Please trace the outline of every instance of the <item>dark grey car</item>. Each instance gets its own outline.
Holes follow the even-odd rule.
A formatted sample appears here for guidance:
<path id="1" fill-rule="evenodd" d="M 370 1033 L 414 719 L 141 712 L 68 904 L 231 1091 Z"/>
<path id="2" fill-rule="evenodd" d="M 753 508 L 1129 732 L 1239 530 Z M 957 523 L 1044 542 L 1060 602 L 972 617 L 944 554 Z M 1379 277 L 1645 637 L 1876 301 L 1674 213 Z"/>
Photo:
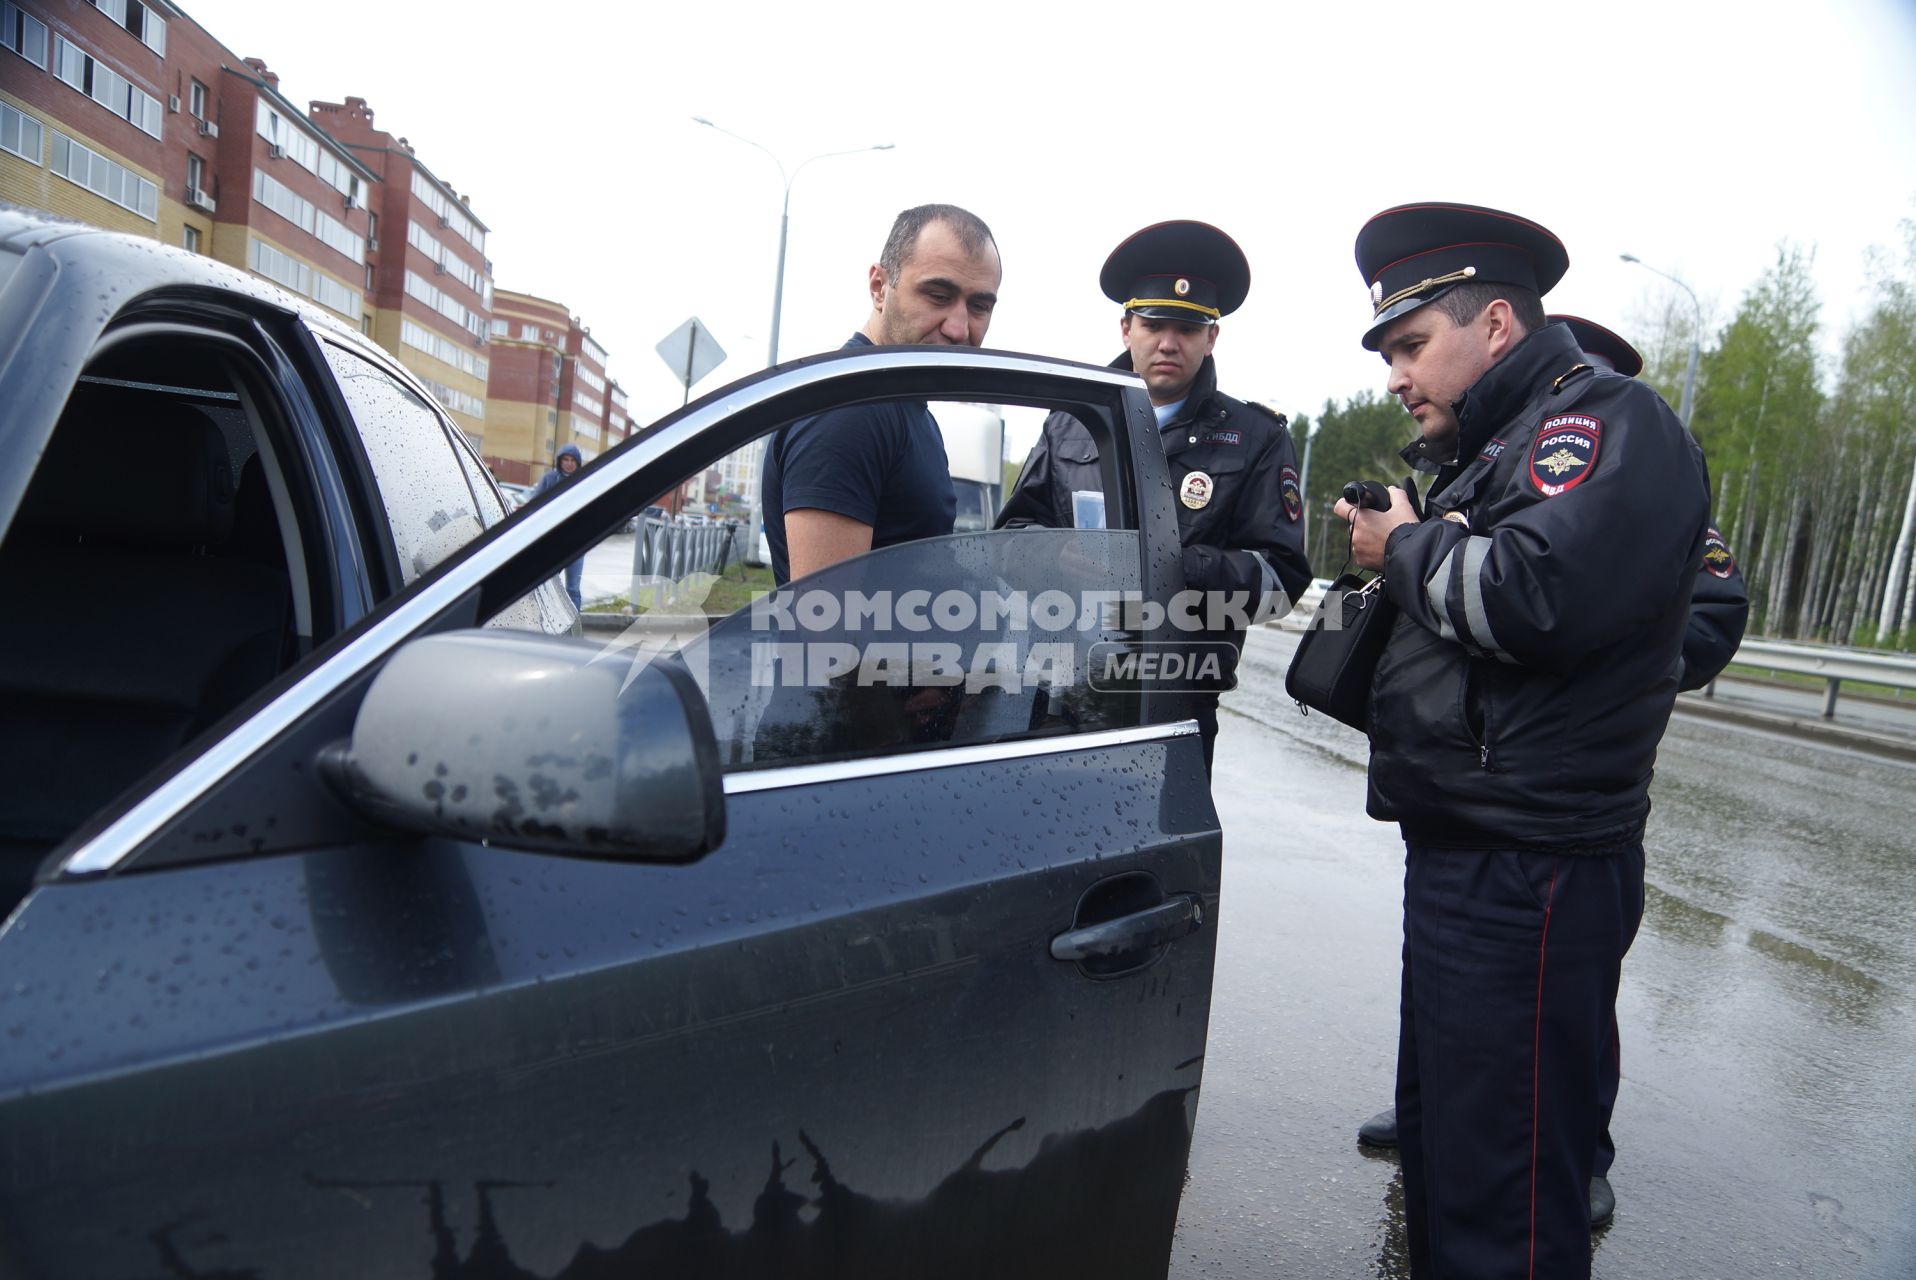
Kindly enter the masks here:
<path id="1" fill-rule="evenodd" d="M 369 436 L 417 414 L 420 392 L 386 359 L 253 279 L 153 245 L 0 214 L 0 678 L 7 682 L 0 849 L 16 885 L 0 951 L 0 1272 L 68 1276 L 1161 1275 L 1166 1267 L 1201 1074 L 1213 963 L 1220 837 L 1184 695 L 1143 678 L 1097 679 L 1102 657 L 1173 639 L 1165 620 L 1105 608 L 1117 596 L 1162 606 L 1182 587 L 1171 493 L 1142 385 L 1112 371 L 1010 354 L 907 348 L 821 357 L 770 370 L 680 411 L 507 520 L 460 520 L 448 496 L 414 529 L 395 507 L 446 481 L 435 463 L 389 477 Z M 1108 530 L 976 532 L 886 548 L 793 584 L 794 594 L 706 625 L 655 587 L 654 608 L 609 646 L 576 639 L 550 603 L 552 574 L 681 480 L 796 417 L 843 403 L 902 397 L 1067 407 L 1107 442 Z M 152 503 L 125 477 L 96 498 L 52 468 L 98 468 L 105 446 L 109 442 L 191 501 Z M 490 490 L 426 401 L 473 510 Z M 235 538 L 252 459 L 273 521 Z M 72 614 L 89 586 L 111 605 L 104 628 Z M 1026 602 L 1026 617 L 960 608 L 964 599 Z"/>

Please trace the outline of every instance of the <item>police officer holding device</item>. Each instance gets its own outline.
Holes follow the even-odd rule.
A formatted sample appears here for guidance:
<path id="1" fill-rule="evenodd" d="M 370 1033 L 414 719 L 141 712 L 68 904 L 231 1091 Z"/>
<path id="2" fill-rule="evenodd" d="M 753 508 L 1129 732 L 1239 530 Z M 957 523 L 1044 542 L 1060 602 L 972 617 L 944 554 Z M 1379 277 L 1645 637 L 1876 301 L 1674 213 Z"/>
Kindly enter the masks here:
<path id="1" fill-rule="evenodd" d="M 1102 291 L 1123 308 L 1119 329 L 1127 349 L 1111 365 L 1140 374 L 1151 397 L 1177 497 L 1186 586 L 1230 603 L 1247 618 L 1281 615 L 1312 580 L 1302 538 L 1302 502 L 1297 463 L 1285 416 L 1219 392 L 1213 355 L 1222 319 L 1244 304 L 1251 283 L 1247 259 L 1231 237 L 1209 224 L 1186 220 L 1154 224 L 1127 238 L 1110 254 L 1099 276 Z M 999 527 L 1103 527 L 1102 480 L 1097 443 L 1082 422 L 1065 412 L 1050 414 L 999 517 Z M 1245 637 L 1242 626 L 1229 625 L 1190 637 L 1196 642 L 1228 642 L 1228 665 L 1200 696 L 1199 719 L 1208 774 L 1214 754 L 1217 693 L 1235 686 L 1235 665 Z"/>
<path id="2" fill-rule="evenodd" d="M 1369 814 L 1399 823 L 1407 846 L 1397 1105 L 1412 1276 L 1587 1276 L 1599 1074 L 1621 962 L 1643 912 L 1643 834 L 1652 761 L 1671 709 L 1694 569 L 1704 549 L 1710 495 L 1699 452 L 1673 413 L 1646 385 L 1593 366 L 1565 325 L 1546 325 L 1540 300 L 1569 266 L 1562 242 L 1536 222 L 1494 209 L 1432 202 L 1387 209 L 1362 227 L 1355 250 L 1374 308 L 1363 342 L 1389 365 L 1388 383 L 1421 431 L 1404 456 L 1432 481 L 1421 519 L 1400 488 L 1383 512 L 1339 501 L 1357 564 L 1381 573 L 1398 615 L 1371 683 Z"/>
<path id="3" fill-rule="evenodd" d="M 1693 587 L 1690 610 L 1682 647 L 1679 688 L 1688 692 L 1714 681 L 1736 650 L 1744 633 L 1749 605 L 1742 579 L 1720 533 L 1711 526 Z M 1616 1155 L 1609 1125 L 1620 1082 L 1620 1052 L 1613 1009 L 1607 1051 L 1603 1054 L 1598 1098 L 1599 1137 L 1589 1195 L 1592 1228 L 1608 1223 L 1615 1210 L 1615 1198 L 1607 1177 Z M 1635 378 L 1643 368 L 1643 358 L 1628 342 L 1604 326 L 1577 316 L 1553 313 L 1546 321 L 1566 325 L 1590 364 Z M 1395 1107 L 1376 1113 L 1358 1128 L 1358 1141 L 1365 1146 L 1393 1148 L 1400 1144 Z M 1376 481 L 1352 482 L 1345 487 L 1345 498 L 1353 506 L 1389 509 L 1388 490 Z"/>

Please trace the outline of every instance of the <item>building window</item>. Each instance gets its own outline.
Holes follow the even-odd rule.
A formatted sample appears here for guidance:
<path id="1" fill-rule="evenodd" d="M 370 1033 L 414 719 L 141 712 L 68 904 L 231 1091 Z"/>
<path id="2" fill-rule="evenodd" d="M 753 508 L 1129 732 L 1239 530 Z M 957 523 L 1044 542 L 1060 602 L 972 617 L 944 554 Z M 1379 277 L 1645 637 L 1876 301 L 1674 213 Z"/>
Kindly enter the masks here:
<path id="1" fill-rule="evenodd" d="M 52 170 L 61 176 L 149 220 L 157 221 L 157 186 L 137 174 L 93 151 L 56 130 L 52 130 Z"/>
<path id="2" fill-rule="evenodd" d="M 484 381 L 489 378 L 489 361 L 463 348 L 452 340 L 436 333 L 410 319 L 402 319 L 401 342 L 410 346 Z"/>
<path id="3" fill-rule="evenodd" d="M 500 318 L 495 318 L 490 321 L 489 335 L 496 337 L 510 337 L 510 322 Z"/>
<path id="4" fill-rule="evenodd" d="M 195 79 L 191 81 L 189 91 L 189 111 L 196 118 L 205 119 L 207 111 L 207 87 Z"/>
<path id="5" fill-rule="evenodd" d="M 339 221 L 320 211 L 311 203 L 271 177 L 262 169 L 254 169 L 254 199 L 358 264 L 365 262 L 364 240 Z"/>
<path id="6" fill-rule="evenodd" d="M 409 270 L 405 275 L 405 292 L 463 327 L 476 338 L 482 337 L 486 331 L 486 318 L 467 308 L 456 299 L 439 289 L 417 273 Z"/>
<path id="7" fill-rule="evenodd" d="M 44 70 L 47 66 L 48 46 L 48 30 L 45 24 L 5 0 L 0 0 L 0 44 Z"/>
<path id="8" fill-rule="evenodd" d="M 373 330 L 373 317 L 369 314 L 362 314 L 361 321 L 361 330 L 364 335 L 371 337 Z"/>
<path id="9" fill-rule="evenodd" d="M 146 93 L 116 71 L 61 35 L 55 34 L 53 74 L 71 87 L 89 96 L 115 114 L 156 138 L 160 137 L 164 112 L 158 99 Z"/>
<path id="10" fill-rule="evenodd" d="M 197 253 L 201 252 L 201 234 L 199 229 L 191 224 L 186 224 L 183 229 L 182 240 L 182 247 L 191 252 Z"/>
<path id="11" fill-rule="evenodd" d="M 166 50 L 166 21 L 138 0 L 90 0 L 94 7 L 148 45 L 155 52 L 164 57 Z"/>
<path id="12" fill-rule="evenodd" d="M 302 262 L 257 239 L 250 240 L 250 266 L 257 273 L 349 317 L 361 314 L 361 295 Z"/>
<path id="13" fill-rule="evenodd" d="M 204 179 L 204 160 L 196 154 L 189 152 L 187 157 L 186 184 L 189 192 L 205 191 L 206 186 Z"/>
<path id="14" fill-rule="evenodd" d="M 42 125 L 38 119 L 4 103 L 0 103 L 0 148 L 12 153 L 36 165 L 42 164 L 44 138 Z"/>

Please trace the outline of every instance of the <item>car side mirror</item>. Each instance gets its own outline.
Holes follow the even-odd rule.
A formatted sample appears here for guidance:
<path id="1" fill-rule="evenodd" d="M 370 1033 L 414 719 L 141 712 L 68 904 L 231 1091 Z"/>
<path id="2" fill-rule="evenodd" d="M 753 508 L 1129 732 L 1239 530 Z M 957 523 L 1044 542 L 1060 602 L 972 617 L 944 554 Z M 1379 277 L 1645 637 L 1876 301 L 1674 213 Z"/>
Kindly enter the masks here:
<path id="1" fill-rule="evenodd" d="M 498 630 L 469 630 L 422 637 L 403 646 L 387 661 L 362 700 L 349 743 L 329 748 L 320 765 L 338 792 L 360 814 L 398 828 L 553 854 L 611 860 L 689 862 L 714 849 L 724 840 L 724 799 L 717 742 L 703 698 L 690 674 L 668 657 L 635 668 L 633 655 L 565 638 Z"/>

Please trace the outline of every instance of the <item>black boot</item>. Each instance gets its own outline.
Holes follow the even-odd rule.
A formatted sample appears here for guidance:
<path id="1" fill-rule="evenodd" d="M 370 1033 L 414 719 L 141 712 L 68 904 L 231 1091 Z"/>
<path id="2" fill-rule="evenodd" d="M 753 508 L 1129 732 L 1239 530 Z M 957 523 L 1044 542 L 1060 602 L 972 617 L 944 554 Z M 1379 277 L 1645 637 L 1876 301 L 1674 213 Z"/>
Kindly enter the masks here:
<path id="1" fill-rule="evenodd" d="M 1375 1114 L 1360 1126 L 1357 1137 L 1360 1145 L 1381 1148 L 1395 1148 L 1400 1144 L 1395 1107 Z"/>

